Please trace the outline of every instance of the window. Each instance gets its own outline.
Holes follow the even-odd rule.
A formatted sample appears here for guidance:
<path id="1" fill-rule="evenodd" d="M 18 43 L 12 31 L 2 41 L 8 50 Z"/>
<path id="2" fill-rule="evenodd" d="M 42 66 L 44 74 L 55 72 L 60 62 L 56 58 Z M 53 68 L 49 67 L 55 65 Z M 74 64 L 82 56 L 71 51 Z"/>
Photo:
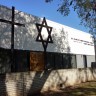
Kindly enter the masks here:
<path id="1" fill-rule="evenodd" d="M 11 62 L 10 64 L 11 58 L 11 51 L 7 49 L 1 49 L 0 47 L 0 73 L 4 73 L 12 71 L 11 70 L 11 64 L 10 66 Z"/>
<path id="2" fill-rule="evenodd" d="M 86 55 L 83 55 L 83 56 L 84 68 L 87 68 L 87 59 Z"/>
<path id="3" fill-rule="evenodd" d="M 59 54 L 54 54 L 55 56 L 55 69 L 62 69 L 62 55 L 58 53 Z"/>
<path id="4" fill-rule="evenodd" d="M 63 58 L 62 56 L 63 60 L 63 67 L 64 69 L 71 68 L 72 68 L 71 61 L 71 56 L 68 54 L 63 54 Z"/>
<path id="5" fill-rule="evenodd" d="M 73 68 L 77 68 L 76 55 L 70 54 L 54 53 L 50 53 L 52 52 L 48 53 L 47 54 L 47 69 L 64 69 Z"/>
<path id="6" fill-rule="evenodd" d="M 57 69 L 64 69 L 73 68 L 77 68 L 76 59 L 76 55 L 69 54 L 53 53 L 50 52 L 46 53 L 46 56 L 47 58 L 45 62 L 44 58 L 44 52 L 32 52 L 21 50 L 14 50 L 14 63 L 15 64 L 11 65 L 11 50 L 5 49 L 0 49 L 0 73 L 14 72 L 18 72 L 33 71 L 43 71 L 45 67 L 45 65 L 48 70 Z M 85 67 L 87 67 L 87 59 L 85 55 L 83 56 L 84 62 Z M 46 66 L 45 64 L 46 61 Z"/>
<path id="7" fill-rule="evenodd" d="M 12 68 L 12 72 L 20 72 L 29 71 L 29 67 L 28 56 L 28 52 L 26 51 L 22 51 L 24 50 L 20 51 L 22 50 L 15 50 L 14 53 L 14 65 L 13 66 L 15 67 Z"/>
<path id="8" fill-rule="evenodd" d="M 49 68 L 50 70 L 54 68 L 54 54 L 51 53 L 47 53 L 47 66 L 46 64 L 48 70 Z"/>
<path id="9" fill-rule="evenodd" d="M 44 70 L 44 53 L 42 52 L 30 52 L 30 70 L 33 71 L 40 71 Z"/>

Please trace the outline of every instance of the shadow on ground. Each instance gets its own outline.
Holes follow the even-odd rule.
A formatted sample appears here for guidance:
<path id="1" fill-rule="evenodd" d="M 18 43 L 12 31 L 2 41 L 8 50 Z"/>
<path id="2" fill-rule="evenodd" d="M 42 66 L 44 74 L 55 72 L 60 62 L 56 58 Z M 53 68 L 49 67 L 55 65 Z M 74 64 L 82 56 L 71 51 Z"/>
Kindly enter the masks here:
<path id="1" fill-rule="evenodd" d="M 70 87 L 63 89 L 56 90 L 45 92 L 40 94 L 36 94 L 33 96 L 96 96 L 96 82 L 86 82 L 88 83 L 83 83 L 79 85 L 73 86 L 75 87 Z"/>

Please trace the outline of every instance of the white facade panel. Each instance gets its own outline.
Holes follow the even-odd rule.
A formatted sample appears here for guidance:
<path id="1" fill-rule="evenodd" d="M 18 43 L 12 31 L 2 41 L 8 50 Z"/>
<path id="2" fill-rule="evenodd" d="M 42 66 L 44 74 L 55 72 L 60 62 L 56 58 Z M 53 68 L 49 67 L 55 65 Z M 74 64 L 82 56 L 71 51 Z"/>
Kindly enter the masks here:
<path id="1" fill-rule="evenodd" d="M 92 62 L 95 62 L 95 56 L 87 56 L 87 67 L 92 67 L 92 64 L 91 66 Z"/>
<path id="2" fill-rule="evenodd" d="M 83 55 L 76 55 L 77 67 L 78 68 L 84 68 L 84 66 Z"/>
<path id="3" fill-rule="evenodd" d="M 49 43 L 48 46 L 47 51 L 52 52 L 66 53 L 79 54 L 90 55 L 94 55 L 94 46 L 93 42 L 92 37 L 89 33 L 85 33 L 81 31 L 65 26 L 49 20 L 47 20 L 48 26 L 49 26 L 53 27 L 52 34 L 53 44 Z M 15 26 L 15 41 L 14 39 L 15 46 L 14 44 L 15 49 L 29 50 L 38 51 L 42 51 L 44 50 L 41 42 L 36 42 L 36 38 L 38 34 L 38 32 L 35 24 L 37 23 L 41 24 L 42 22 L 42 17 L 41 19 L 35 16 L 30 15 L 22 12 L 16 11 L 15 14 L 15 22 L 17 22 L 25 24 L 25 27 L 21 27 Z M 11 38 L 11 26 L 7 24 L 3 23 L 0 23 L 0 31 L 1 29 L 0 36 L 0 47 L 9 48 L 10 48 L 11 42 L 10 44 Z M 3 6 L 1 6 L 0 9 L 0 18 L 11 20 L 11 10 Z M 43 34 L 44 36 L 44 31 Z"/>

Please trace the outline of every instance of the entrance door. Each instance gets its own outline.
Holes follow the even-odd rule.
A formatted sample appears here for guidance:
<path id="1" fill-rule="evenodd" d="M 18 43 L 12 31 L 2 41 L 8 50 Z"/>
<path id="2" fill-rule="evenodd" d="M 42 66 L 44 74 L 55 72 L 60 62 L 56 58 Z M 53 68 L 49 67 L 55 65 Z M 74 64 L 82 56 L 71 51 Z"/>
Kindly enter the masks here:
<path id="1" fill-rule="evenodd" d="M 33 71 L 43 71 L 44 69 L 44 54 L 41 52 L 30 52 L 30 70 Z"/>

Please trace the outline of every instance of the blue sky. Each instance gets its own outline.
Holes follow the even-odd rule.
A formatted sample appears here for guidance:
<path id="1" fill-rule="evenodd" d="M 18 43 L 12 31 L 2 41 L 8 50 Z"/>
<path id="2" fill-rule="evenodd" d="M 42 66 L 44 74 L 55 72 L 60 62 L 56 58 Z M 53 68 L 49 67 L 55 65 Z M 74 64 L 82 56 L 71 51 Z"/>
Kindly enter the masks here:
<path id="1" fill-rule="evenodd" d="M 18 10 L 25 12 L 29 14 L 32 14 L 36 16 L 43 17 L 47 17 L 45 18 L 59 23 L 60 23 L 64 25 L 66 25 L 70 27 L 72 27 L 76 29 L 78 29 L 82 31 L 88 32 L 88 28 L 86 28 L 82 25 L 80 25 L 80 20 L 75 12 L 72 10 L 71 11 L 70 15 L 66 17 L 62 16 L 59 12 L 55 11 L 58 9 L 58 1 L 60 0 L 54 0 L 54 2 L 50 3 L 45 3 L 45 0 L 0 0 L 0 4 L 6 6 L 7 6 L 11 8 L 13 6 Z"/>

